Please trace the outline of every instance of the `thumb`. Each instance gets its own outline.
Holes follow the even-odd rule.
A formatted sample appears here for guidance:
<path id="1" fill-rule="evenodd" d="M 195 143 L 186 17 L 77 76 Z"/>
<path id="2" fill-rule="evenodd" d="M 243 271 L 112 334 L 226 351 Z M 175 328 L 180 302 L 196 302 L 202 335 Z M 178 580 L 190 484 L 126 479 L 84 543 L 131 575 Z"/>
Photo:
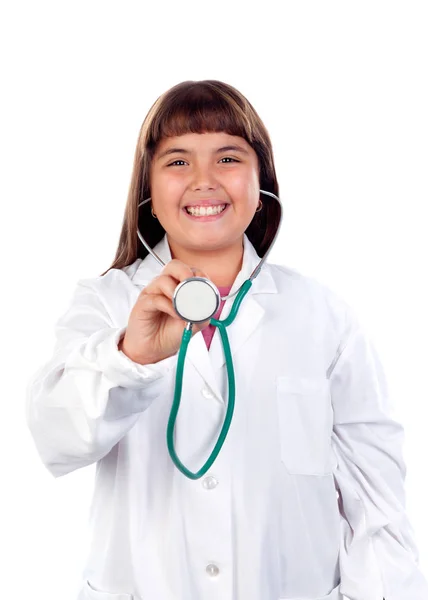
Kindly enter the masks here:
<path id="1" fill-rule="evenodd" d="M 205 321 L 200 323 L 195 324 L 194 323 L 192 328 L 193 334 L 198 332 L 210 325 L 210 319 L 209 319 Z"/>

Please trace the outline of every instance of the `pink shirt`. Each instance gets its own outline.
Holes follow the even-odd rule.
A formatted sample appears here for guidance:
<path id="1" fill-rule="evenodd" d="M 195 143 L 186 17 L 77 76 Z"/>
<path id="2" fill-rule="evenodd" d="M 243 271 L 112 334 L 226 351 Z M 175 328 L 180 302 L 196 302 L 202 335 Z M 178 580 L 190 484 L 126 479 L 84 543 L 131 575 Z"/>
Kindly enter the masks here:
<path id="1" fill-rule="evenodd" d="M 203 336 L 208 350 L 209 350 L 212 339 L 216 329 L 216 327 L 212 325 L 208 325 L 208 326 L 201 330 Z M 222 297 L 228 295 L 230 291 L 231 287 L 218 287 L 219 292 Z M 220 305 L 216 313 L 214 314 L 213 318 L 218 319 L 225 303 L 225 301 L 221 301 Z"/>

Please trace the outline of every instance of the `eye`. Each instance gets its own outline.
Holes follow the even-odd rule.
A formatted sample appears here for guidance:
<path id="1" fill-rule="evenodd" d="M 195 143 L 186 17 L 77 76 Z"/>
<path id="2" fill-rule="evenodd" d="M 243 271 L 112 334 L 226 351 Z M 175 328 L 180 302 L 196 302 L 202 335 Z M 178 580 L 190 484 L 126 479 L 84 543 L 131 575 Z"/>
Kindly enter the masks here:
<path id="1" fill-rule="evenodd" d="M 220 160 L 230 160 L 234 162 L 239 162 L 239 161 L 231 157 L 225 157 Z"/>
<path id="2" fill-rule="evenodd" d="M 167 164 L 168 168 L 170 166 L 172 166 L 179 162 L 183 163 L 186 162 L 181 159 L 177 159 L 177 160 L 172 163 L 171 162 L 168 166 Z M 179 166 L 181 166 L 180 164 Z"/>
<path id="3" fill-rule="evenodd" d="M 185 161 L 181 159 L 177 159 L 177 160 L 167 165 L 168 167 L 176 165 L 178 166 L 182 166 L 181 164 L 179 165 L 176 164 L 179 163 L 181 163 L 185 164 Z M 240 162 L 240 161 L 231 157 L 225 157 L 219 160 L 221 161 L 219 162 L 228 160 L 226 161 Z M 225 164 L 229 164 L 227 163 L 222 163 Z"/>

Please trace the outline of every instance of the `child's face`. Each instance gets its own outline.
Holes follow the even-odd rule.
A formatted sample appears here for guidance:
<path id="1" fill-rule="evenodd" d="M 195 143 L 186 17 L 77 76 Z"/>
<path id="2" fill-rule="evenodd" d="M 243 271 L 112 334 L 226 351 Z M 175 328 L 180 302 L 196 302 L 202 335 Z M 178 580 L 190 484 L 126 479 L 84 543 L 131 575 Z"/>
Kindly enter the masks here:
<path id="1" fill-rule="evenodd" d="M 257 153 L 243 138 L 220 132 L 214 133 L 193 133 L 162 139 L 152 160 L 150 179 L 153 210 L 175 246 L 191 250 L 209 250 L 225 248 L 241 240 L 243 234 L 253 217 L 259 201 L 259 169 Z M 226 205 L 225 210 L 219 214 L 215 214 L 219 209 L 219 205 Z M 190 204 L 193 208 L 190 215 L 186 209 Z M 234 149 L 221 149 L 232 145 Z M 207 204 L 218 207 L 208 209 Z M 199 211 L 195 206 L 205 206 Z"/>

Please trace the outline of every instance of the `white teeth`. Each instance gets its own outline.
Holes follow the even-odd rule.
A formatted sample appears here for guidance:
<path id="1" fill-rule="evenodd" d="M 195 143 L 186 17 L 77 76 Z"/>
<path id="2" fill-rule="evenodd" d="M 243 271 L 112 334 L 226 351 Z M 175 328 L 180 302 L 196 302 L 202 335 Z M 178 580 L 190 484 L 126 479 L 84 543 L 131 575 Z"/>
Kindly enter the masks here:
<path id="1" fill-rule="evenodd" d="M 193 216 L 207 216 L 220 214 L 226 207 L 226 204 L 223 205 L 211 206 L 206 207 L 202 206 L 186 207 L 187 212 Z"/>

